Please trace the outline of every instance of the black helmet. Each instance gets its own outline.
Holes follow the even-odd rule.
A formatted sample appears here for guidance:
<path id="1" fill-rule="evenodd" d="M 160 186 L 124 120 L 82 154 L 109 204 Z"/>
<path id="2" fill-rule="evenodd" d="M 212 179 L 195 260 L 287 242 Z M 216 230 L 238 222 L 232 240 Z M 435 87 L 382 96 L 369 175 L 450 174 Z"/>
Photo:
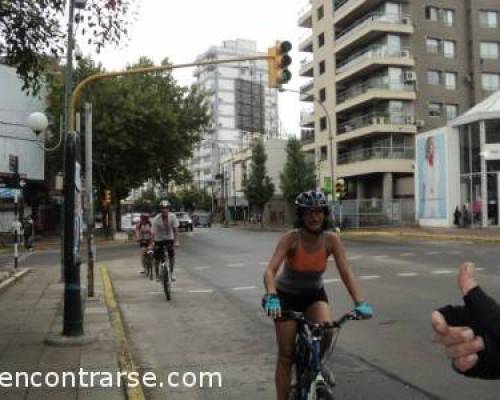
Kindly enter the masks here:
<path id="1" fill-rule="evenodd" d="M 296 208 L 326 208 L 328 211 L 328 204 L 327 200 L 325 196 L 322 192 L 318 191 L 308 191 L 299 194 L 296 198 L 295 203 Z"/>

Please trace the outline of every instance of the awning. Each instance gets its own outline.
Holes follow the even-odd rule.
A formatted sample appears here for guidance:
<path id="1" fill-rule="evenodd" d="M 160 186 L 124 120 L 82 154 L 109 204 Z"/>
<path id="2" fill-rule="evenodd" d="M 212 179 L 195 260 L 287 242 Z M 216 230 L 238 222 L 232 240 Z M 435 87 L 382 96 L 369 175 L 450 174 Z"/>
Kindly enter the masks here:
<path id="1" fill-rule="evenodd" d="M 500 91 L 497 91 L 481 102 L 460 116 L 450 122 L 449 125 L 453 127 L 459 127 L 464 125 L 468 125 L 479 121 L 495 119 L 500 119 Z"/>

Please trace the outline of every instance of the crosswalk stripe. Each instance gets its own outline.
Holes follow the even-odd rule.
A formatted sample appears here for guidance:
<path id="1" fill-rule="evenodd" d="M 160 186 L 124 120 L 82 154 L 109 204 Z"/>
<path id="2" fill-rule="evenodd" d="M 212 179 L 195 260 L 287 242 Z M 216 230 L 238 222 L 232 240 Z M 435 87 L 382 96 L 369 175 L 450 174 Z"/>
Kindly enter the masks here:
<path id="1" fill-rule="evenodd" d="M 260 264 L 258 265 L 268 265 L 268 261 L 262 261 L 258 263 Z"/>
<path id="2" fill-rule="evenodd" d="M 228 264 L 227 267 L 232 268 L 244 267 L 243 266 L 245 265 L 242 263 L 238 263 L 234 264 Z"/>
<path id="3" fill-rule="evenodd" d="M 213 293 L 213 290 L 211 289 L 201 289 L 197 290 L 188 290 L 188 293 Z"/>
<path id="4" fill-rule="evenodd" d="M 448 270 L 435 270 L 430 273 L 434 274 L 438 274 L 436 275 L 443 274 L 450 274 L 454 273 L 454 271 Z"/>
<path id="5" fill-rule="evenodd" d="M 376 279 L 380 278 L 382 276 L 376 275 L 362 275 L 364 276 L 359 276 L 359 279 L 363 280 L 367 280 Z"/>
<path id="6" fill-rule="evenodd" d="M 357 256 L 351 256 L 347 257 L 347 260 L 351 261 L 360 259 L 363 257 L 359 255 L 355 255 Z"/>
<path id="7" fill-rule="evenodd" d="M 418 273 L 410 272 L 407 272 L 403 273 L 397 273 L 397 276 L 404 277 L 409 277 L 418 276 Z"/>
<path id="8" fill-rule="evenodd" d="M 382 258 L 386 258 L 389 256 L 385 255 L 377 255 L 374 257 L 378 259 Z"/>
<path id="9" fill-rule="evenodd" d="M 412 252 L 408 252 L 406 253 L 401 253 L 400 256 L 404 257 L 413 256 L 416 254 Z"/>
<path id="10" fill-rule="evenodd" d="M 476 270 L 474 271 L 483 271 L 486 269 L 482 267 L 478 267 L 474 269 Z"/>
<path id="11" fill-rule="evenodd" d="M 245 287 L 238 287 L 232 288 L 232 290 L 237 291 L 250 290 L 257 289 L 257 287 L 255 286 L 247 286 Z"/>
<path id="12" fill-rule="evenodd" d="M 324 279 L 324 283 L 334 283 L 342 281 L 338 278 L 333 278 L 331 279 Z"/>

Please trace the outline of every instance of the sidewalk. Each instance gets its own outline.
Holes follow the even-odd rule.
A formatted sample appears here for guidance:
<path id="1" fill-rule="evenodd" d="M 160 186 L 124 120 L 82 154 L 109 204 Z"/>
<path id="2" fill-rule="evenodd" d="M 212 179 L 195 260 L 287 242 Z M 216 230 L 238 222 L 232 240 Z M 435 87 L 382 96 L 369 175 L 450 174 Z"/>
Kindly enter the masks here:
<path id="1" fill-rule="evenodd" d="M 85 322 L 86 333 L 97 338 L 91 345 L 76 347 L 53 347 L 44 344 L 44 339 L 50 335 L 60 334 L 62 327 L 62 303 L 63 287 L 59 280 L 59 268 L 54 266 L 49 268 L 33 268 L 30 274 L 0 295 L 0 364 L 2 373 L 41 372 L 44 377 L 48 373 L 57 373 L 61 381 L 63 372 L 78 372 L 81 368 L 89 372 L 110 372 L 114 374 L 119 371 L 115 343 L 105 304 L 102 297 L 103 290 L 99 274 L 96 274 L 96 299 L 88 299 L 86 303 Z M 124 396 L 122 390 L 115 385 L 111 388 L 63 388 L 61 384 L 53 388 L 24 387 L 24 380 L 21 380 L 23 386 L 10 388 L 0 387 L 0 399 L 5 400 L 105 400 L 123 400 Z M 53 375 L 49 381 L 54 382 Z"/>

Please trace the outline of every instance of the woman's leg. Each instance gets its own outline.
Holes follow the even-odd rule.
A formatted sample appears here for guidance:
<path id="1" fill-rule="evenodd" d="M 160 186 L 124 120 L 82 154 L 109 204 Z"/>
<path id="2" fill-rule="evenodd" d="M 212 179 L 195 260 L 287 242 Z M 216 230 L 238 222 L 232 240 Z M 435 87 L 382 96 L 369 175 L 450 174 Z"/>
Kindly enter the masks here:
<path id="1" fill-rule="evenodd" d="M 311 321 L 319 323 L 326 322 L 332 322 L 332 317 L 330 307 L 328 303 L 324 301 L 316 301 L 307 307 L 305 313 L 305 317 Z M 332 336 L 332 330 L 326 331 L 321 344 L 321 355 L 323 355 L 326 350 L 329 346 L 331 342 Z"/>
<path id="2" fill-rule="evenodd" d="M 290 387 L 292 366 L 294 365 L 295 353 L 296 321 L 280 321 L 275 323 L 278 346 L 278 357 L 275 375 L 275 382 L 278 400 L 288 400 L 288 395 Z"/>

